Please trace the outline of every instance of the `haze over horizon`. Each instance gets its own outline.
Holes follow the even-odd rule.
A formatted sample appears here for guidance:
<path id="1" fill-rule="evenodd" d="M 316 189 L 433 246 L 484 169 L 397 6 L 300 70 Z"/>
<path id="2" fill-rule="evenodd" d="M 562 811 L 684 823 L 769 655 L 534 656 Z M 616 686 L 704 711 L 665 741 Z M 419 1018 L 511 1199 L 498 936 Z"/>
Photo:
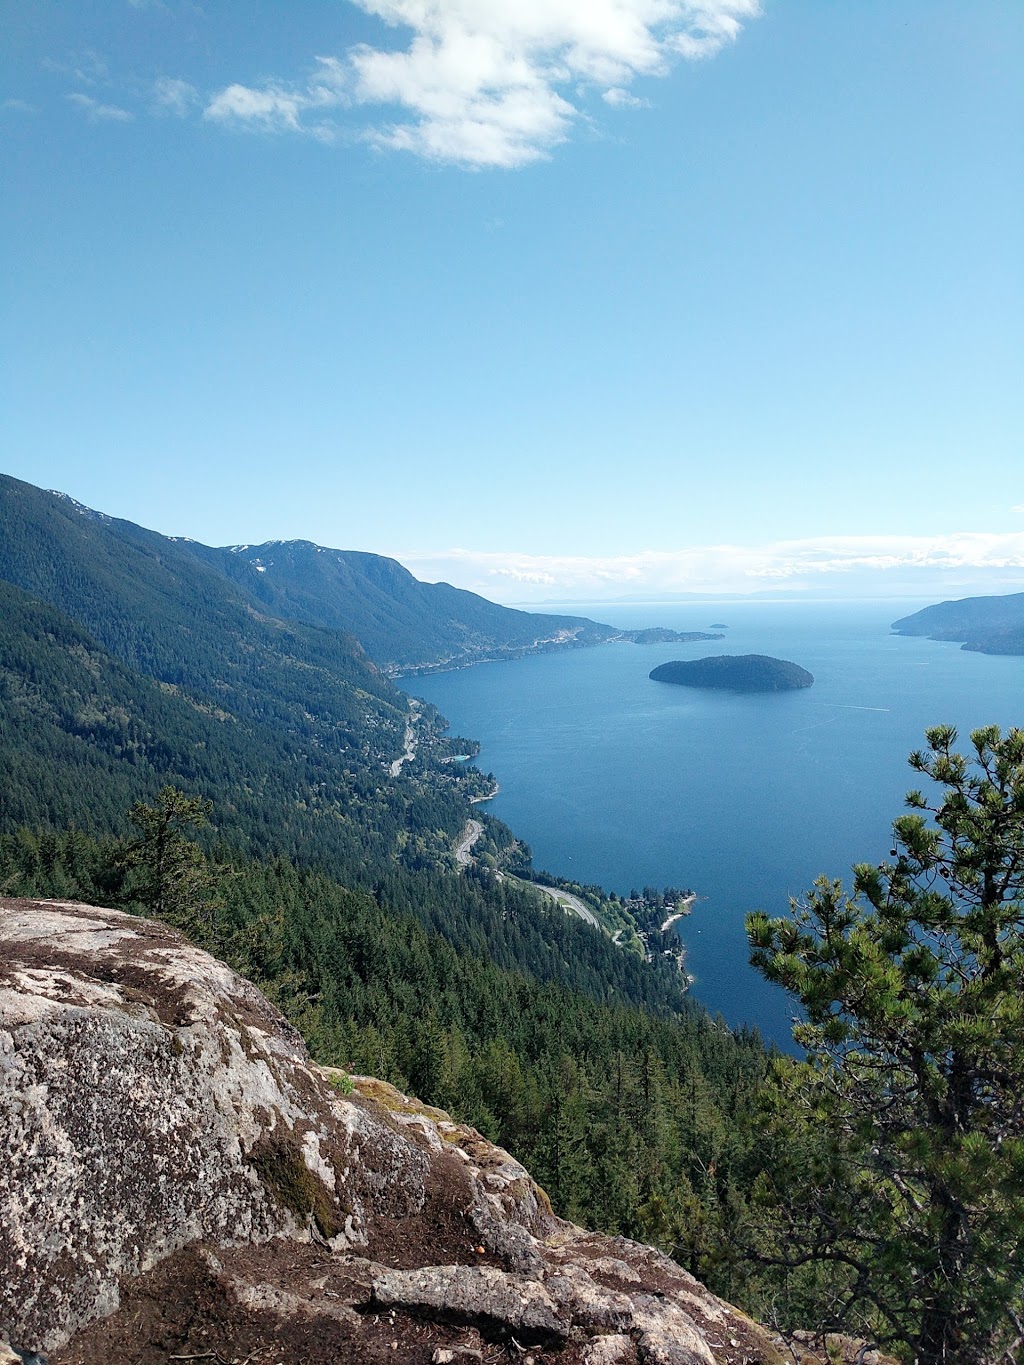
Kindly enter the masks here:
<path id="1" fill-rule="evenodd" d="M 88 7 L 12 3 L 0 91 L 6 191 L 1 240 L 8 265 L 4 471 L 162 532 L 222 544 L 296 538 L 394 556 L 424 580 L 445 580 L 503 602 L 597 601 L 692 592 L 947 596 L 1024 590 L 1024 468 L 1020 446 L 1024 208 L 1019 148 L 1024 9 L 1008 0 L 822 6 L 807 0 L 547 0 L 366 0 L 207 6 L 188 0 L 100 0 Z"/>

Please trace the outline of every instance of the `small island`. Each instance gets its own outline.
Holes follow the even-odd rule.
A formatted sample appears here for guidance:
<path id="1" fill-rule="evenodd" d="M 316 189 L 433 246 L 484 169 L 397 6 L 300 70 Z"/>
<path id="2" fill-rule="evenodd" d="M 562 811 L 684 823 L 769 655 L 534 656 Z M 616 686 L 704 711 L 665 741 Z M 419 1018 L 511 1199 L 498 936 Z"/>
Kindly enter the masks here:
<path id="1" fill-rule="evenodd" d="M 697 641 L 723 639 L 723 635 L 697 631 L 684 632 L 662 627 L 653 627 L 620 632 L 618 639 L 638 644 L 693 642 Z"/>
<path id="2" fill-rule="evenodd" d="M 811 686 L 814 681 L 812 674 L 795 663 L 759 654 L 711 656 L 689 661 L 673 661 L 656 667 L 649 675 L 651 680 L 693 687 L 744 692 L 777 692 L 795 690 Z"/>

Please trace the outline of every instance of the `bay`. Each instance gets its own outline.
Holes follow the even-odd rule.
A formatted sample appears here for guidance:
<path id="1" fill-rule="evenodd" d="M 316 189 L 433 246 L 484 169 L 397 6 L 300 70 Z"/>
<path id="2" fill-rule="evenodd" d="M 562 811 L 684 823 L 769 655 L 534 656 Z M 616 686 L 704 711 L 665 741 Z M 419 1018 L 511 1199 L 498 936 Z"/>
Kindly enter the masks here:
<path id="1" fill-rule="evenodd" d="M 965 738 L 975 726 L 1024 724 L 1024 659 L 963 652 L 957 645 L 891 635 L 890 623 L 923 602 L 709 602 L 634 606 L 587 604 L 586 615 L 624 627 L 660 625 L 682 630 L 707 630 L 715 622 L 727 623 L 726 640 L 640 646 L 621 643 L 484 665 L 405 681 L 402 686 L 437 705 L 457 732 L 481 740 L 480 768 L 494 772 L 501 790 L 488 809 L 532 845 L 535 867 L 624 894 L 646 885 L 692 886 L 700 898 L 680 927 L 696 997 L 734 1026 L 750 1025 L 787 1047 L 794 1005 L 750 968 L 742 919 L 752 908 L 780 914 L 822 874 L 846 878 L 853 863 L 882 859 L 890 848 L 890 826 L 909 788 L 919 784 L 905 761 L 931 724 L 953 723 Z M 647 675 L 657 664 L 715 653 L 766 653 L 798 663 L 815 675 L 813 688 L 781 694 L 728 694 L 655 683 Z"/>

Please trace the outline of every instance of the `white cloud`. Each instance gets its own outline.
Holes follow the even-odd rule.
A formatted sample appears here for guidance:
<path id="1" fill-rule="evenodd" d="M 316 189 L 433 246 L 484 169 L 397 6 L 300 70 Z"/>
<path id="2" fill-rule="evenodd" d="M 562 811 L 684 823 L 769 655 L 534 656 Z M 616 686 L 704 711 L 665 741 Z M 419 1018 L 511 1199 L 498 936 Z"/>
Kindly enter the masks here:
<path id="1" fill-rule="evenodd" d="M 602 95 L 604 102 L 616 108 L 646 108 L 650 107 L 649 101 L 636 97 L 623 88 L 616 86 L 605 90 Z"/>
<path id="2" fill-rule="evenodd" d="M 301 97 L 276 88 L 256 90 L 234 83 L 219 93 L 205 108 L 203 117 L 213 120 L 259 127 L 268 130 L 299 130 L 301 113 L 306 106 L 306 101 Z"/>
<path id="3" fill-rule="evenodd" d="M 1024 589 L 1024 533 L 991 534 L 967 532 L 943 536 L 854 536 L 813 538 L 748 546 L 727 544 L 691 546 L 669 551 L 650 550 L 611 556 L 532 555 L 513 552 L 480 552 L 457 549 L 437 552 L 396 552 L 394 556 L 424 580 L 444 579 L 491 597 L 610 598 L 627 594 L 650 595 L 680 593 L 747 593 L 780 590 L 802 592 L 827 590 L 842 595 L 899 590 L 900 585 L 940 590 L 943 584 L 991 581 L 990 591 Z"/>
<path id="4" fill-rule="evenodd" d="M 80 93 L 73 93 L 66 96 L 69 101 L 81 108 L 91 122 L 124 122 L 133 121 L 135 116 L 132 112 L 118 106 L 103 103 L 88 95 Z"/>
<path id="5" fill-rule="evenodd" d="M 198 91 L 189 82 L 179 79 L 163 77 L 154 82 L 152 93 L 152 101 L 155 112 L 184 118 L 196 105 L 200 98 Z"/>
<path id="6" fill-rule="evenodd" d="M 260 129 L 303 131 L 324 137 L 339 109 L 353 105 L 394 109 L 394 118 L 374 123 L 364 135 L 377 146 L 408 151 L 430 160 L 472 167 L 514 167 L 542 158 L 570 135 L 588 90 L 603 90 L 603 101 L 615 108 L 644 104 L 626 88 L 638 77 L 665 76 L 678 59 L 706 59 L 736 38 L 743 22 L 760 14 L 759 0 L 352 0 L 392 28 L 412 31 L 407 47 L 356 46 L 340 57 L 320 57 L 311 78 L 299 84 L 270 83 L 258 89 L 235 83 L 217 94 L 206 107 L 206 117 Z"/>
<path id="7" fill-rule="evenodd" d="M 6 98 L 0 104 L 0 109 L 16 113 L 33 114 L 38 112 L 38 107 L 20 98 Z"/>
<path id="8" fill-rule="evenodd" d="M 488 573 L 505 577 L 521 583 L 550 586 L 556 586 L 558 581 L 553 573 L 542 570 L 532 570 L 515 566 L 510 566 L 497 569 L 491 569 Z"/>

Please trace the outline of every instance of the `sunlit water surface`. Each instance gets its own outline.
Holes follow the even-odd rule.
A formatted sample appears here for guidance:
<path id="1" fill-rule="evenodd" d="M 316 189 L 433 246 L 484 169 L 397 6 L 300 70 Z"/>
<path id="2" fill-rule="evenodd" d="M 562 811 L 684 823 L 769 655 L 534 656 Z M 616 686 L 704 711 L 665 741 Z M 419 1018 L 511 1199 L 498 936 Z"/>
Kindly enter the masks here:
<path id="1" fill-rule="evenodd" d="M 647 885 L 693 886 L 700 898 L 681 928 L 697 997 L 733 1025 L 751 1024 L 786 1045 L 794 1008 L 784 993 L 764 982 L 750 966 L 742 919 L 754 907 L 778 915 L 822 873 L 845 877 L 854 862 L 883 858 L 890 845 L 889 827 L 915 777 L 905 763 L 909 751 L 922 745 L 925 727 L 950 721 L 964 734 L 980 724 L 1024 724 L 1024 658 L 992 657 L 963 651 L 956 645 L 892 636 L 889 623 L 924 604 L 890 603 L 722 603 L 566 608 L 619 626 L 659 625 L 704 631 L 716 622 L 728 623 L 725 641 L 662 645 L 611 644 L 408 680 L 401 685 L 436 704 L 459 733 L 481 740 L 480 768 L 493 771 L 502 790 L 488 808 L 531 844 L 536 867 L 623 893 Z M 816 677 L 813 688 L 776 695 L 733 695 L 651 682 L 649 671 L 666 660 L 725 653 L 767 653 L 799 663 Z"/>

